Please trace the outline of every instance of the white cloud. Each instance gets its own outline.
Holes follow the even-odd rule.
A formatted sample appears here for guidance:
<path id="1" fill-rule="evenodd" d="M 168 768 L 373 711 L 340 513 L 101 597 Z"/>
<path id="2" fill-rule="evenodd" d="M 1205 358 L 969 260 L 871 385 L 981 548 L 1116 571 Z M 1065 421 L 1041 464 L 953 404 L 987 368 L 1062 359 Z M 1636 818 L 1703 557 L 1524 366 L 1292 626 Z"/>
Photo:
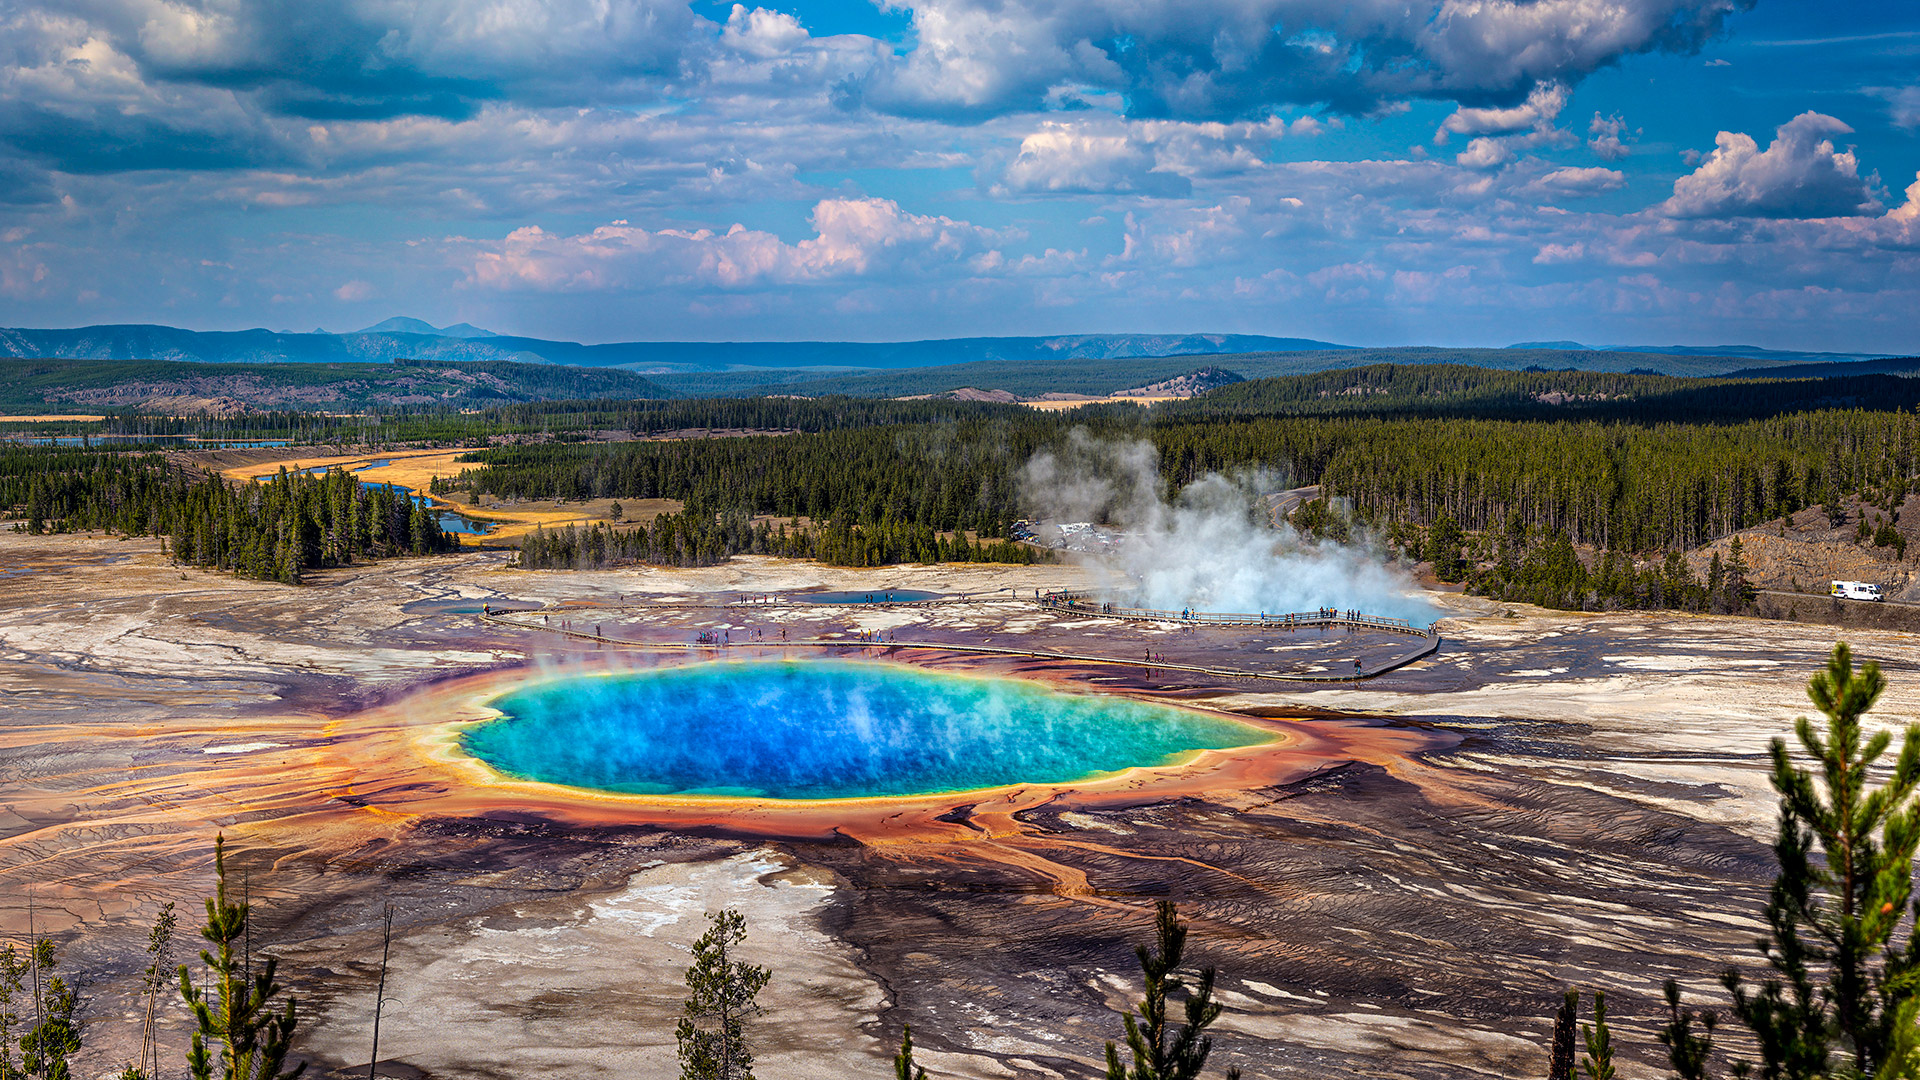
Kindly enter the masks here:
<path id="1" fill-rule="evenodd" d="M 1620 189 L 1626 184 L 1626 176 L 1620 171 L 1597 167 L 1565 167 L 1552 170 L 1527 184 L 1527 191 L 1544 197 L 1589 197 Z"/>
<path id="2" fill-rule="evenodd" d="M 915 276 L 990 255 L 1001 234 L 950 218 L 910 214 L 888 199 L 826 199 L 817 204 L 810 219 L 816 235 L 790 245 L 771 233 L 733 225 L 727 232 L 667 230 L 653 231 L 621 222 L 602 226 L 586 234 L 559 236 L 532 225 L 518 229 L 496 244 L 469 243 L 468 281 L 484 287 L 506 291 L 595 292 L 669 286 L 740 288 L 767 285 L 798 285 L 881 274 Z M 971 265 L 992 266 L 991 258 Z"/>
<path id="3" fill-rule="evenodd" d="M 1479 137 L 1471 140 L 1467 147 L 1456 156 L 1456 164 L 1470 169 L 1489 169 L 1498 167 L 1513 160 L 1515 154 L 1506 141 L 1492 137 Z"/>
<path id="4" fill-rule="evenodd" d="M 1003 182 L 1010 191 L 1032 193 L 1131 193 L 1178 196 L 1189 193 L 1192 185 L 1182 176 L 1157 169 L 1152 149 L 1124 134 L 1098 134 L 1077 130 L 1072 125 L 1050 124 L 1024 138 L 1018 155 L 1003 173 Z"/>
<path id="5" fill-rule="evenodd" d="M 1779 128 L 1773 141 L 1764 152 L 1750 135 L 1723 131 L 1716 137 L 1716 149 L 1702 160 L 1694 172 L 1675 181 L 1673 196 L 1658 208 L 1661 213 L 1674 218 L 1764 217 L 1769 218 L 1814 218 L 1871 214 L 1881 209 L 1866 180 L 1858 175 L 1858 163 L 1852 151 L 1837 151 L 1829 136 L 1850 133 L 1854 130 L 1836 118 L 1808 110 Z"/>
<path id="6" fill-rule="evenodd" d="M 727 46 L 764 59 L 786 54 L 807 41 L 811 35 L 793 15 L 757 7 L 750 10 L 738 2 L 732 6 L 721 39 Z"/>
<path id="7" fill-rule="evenodd" d="M 333 291 L 333 296 L 342 301 L 356 303 L 371 299 L 375 294 L 375 289 L 369 282 L 355 279 L 345 282 Z"/>
<path id="8" fill-rule="evenodd" d="M 912 7 L 916 47 L 895 62 L 883 65 L 859 86 L 865 102 L 893 112 L 978 116 L 1038 108 L 1062 87 L 1125 94 L 1130 115 L 1144 118 L 1238 119 L 1290 104 L 1325 104 L 1344 114 L 1392 110 L 1412 96 L 1476 102 L 1475 112 L 1494 114 L 1513 110 L 1478 106 L 1487 100 L 1520 102 L 1543 87 L 1572 85 L 1591 72 L 1637 52 L 1694 49 L 1714 35 L 1737 4 L 1726 0 L 1416 0 L 1394 3 L 1335 0 L 1042 0 L 918 0 Z"/>
<path id="9" fill-rule="evenodd" d="M 1877 95 L 1888 102 L 1890 119 L 1897 126 L 1909 129 L 1920 128 L 1920 86 L 1882 87 L 1869 88 L 1868 92 Z"/>
<path id="10" fill-rule="evenodd" d="M 1444 144 L 1450 134 L 1477 135 L 1481 134 L 1504 135 L 1532 129 L 1549 129 L 1568 101 L 1569 91 L 1563 84 L 1554 83 L 1534 88 L 1523 104 L 1509 108 L 1459 108 L 1443 120 L 1433 139 L 1436 144 Z"/>
<path id="11" fill-rule="evenodd" d="M 1585 259 L 1586 251 L 1584 242 L 1576 241 L 1570 244 L 1548 243 L 1539 248 L 1532 260 L 1535 265 L 1548 265 L 1577 262 Z"/>
<path id="12" fill-rule="evenodd" d="M 1617 161 L 1629 155 L 1629 149 L 1621 137 L 1626 132 L 1626 122 L 1618 113 L 1606 117 L 1596 111 L 1588 126 L 1589 136 L 1587 145 L 1594 154 L 1604 160 Z"/>
<path id="13" fill-rule="evenodd" d="M 1908 225 L 1920 225 L 1920 172 L 1916 172 L 1916 180 L 1905 189 L 1905 201 L 1900 205 L 1890 210 L 1887 216 L 1890 220 Z"/>

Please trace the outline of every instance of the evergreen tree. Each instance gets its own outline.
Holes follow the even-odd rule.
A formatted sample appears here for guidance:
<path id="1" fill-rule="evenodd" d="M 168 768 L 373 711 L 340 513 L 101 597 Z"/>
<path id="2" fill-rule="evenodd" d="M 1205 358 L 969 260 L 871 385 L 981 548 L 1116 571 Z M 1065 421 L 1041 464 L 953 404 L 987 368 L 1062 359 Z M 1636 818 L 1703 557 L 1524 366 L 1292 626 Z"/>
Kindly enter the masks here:
<path id="1" fill-rule="evenodd" d="M 1616 1074 L 1612 1061 L 1611 1033 L 1606 1021 L 1606 998 L 1604 990 L 1596 990 L 1594 994 L 1594 1011 L 1595 1019 L 1592 1027 L 1582 1025 L 1582 1036 L 1586 1051 L 1582 1066 L 1588 1080 L 1615 1080 Z"/>
<path id="2" fill-rule="evenodd" d="M 80 1049 L 81 1042 L 75 1017 L 78 1007 L 78 992 L 52 971 L 58 961 L 54 942 L 30 935 L 26 947 L 18 953 L 10 943 L 0 953 L 0 1078 L 7 1080 L 70 1080 L 70 1057 Z M 20 1050 L 19 1060 L 12 1057 L 15 1046 Z"/>
<path id="3" fill-rule="evenodd" d="M 1215 969 L 1209 966 L 1200 971 L 1198 982 L 1191 989 L 1175 974 L 1183 955 L 1188 928 L 1178 921 L 1174 903 L 1163 900 L 1157 905 L 1155 950 L 1139 945 L 1135 951 L 1143 971 L 1145 996 L 1137 1007 L 1138 1020 L 1132 1011 L 1124 1015 L 1125 1038 L 1133 1060 L 1131 1069 L 1122 1064 L 1114 1042 L 1106 1046 L 1108 1080 L 1195 1080 L 1211 1051 L 1211 1038 L 1203 1033 L 1218 1017 L 1223 1007 L 1212 999 Z M 1168 998 L 1186 993 L 1185 1023 L 1172 1032 L 1169 1043 Z M 1238 1080 L 1239 1070 L 1232 1067 L 1227 1074 L 1229 1080 Z"/>
<path id="4" fill-rule="evenodd" d="M 690 991 L 676 1033 L 683 1080 L 752 1080 L 753 1057 L 744 1036 L 744 1021 L 760 1010 L 754 1000 L 770 979 L 769 970 L 733 958 L 734 950 L 745 940 L 745 919 L 737 912 L 728 908 L 711 917 L 711 927 L 693 946 L 693 961 L 685 978 Z"/>
<path id="5" fill-rule="evenodd" d="M 1442 517 L 1432 525 L 1428 533 L 1426 556 L 1432 564 L 1434 576 L 1442 582 L 1458 582 L 1463 576 L 1463 565 L 1461 555 L 1463 536 L 1458 524 L 1450 517 Z"/>
<path id="6" fill-rule="evenodd" d="M 913 1045 L 910 1025 L 906 1025 L 903 1030 L 903 1034 L 900 1052 L 894 1058 L 895 1074 L 896 1080 L 927 1080 L 927 1071 L 915 1063 L 913 1055 Z"/>
<path id="7" fill-rule="evenodd" d="M 1888 731 L 1865 735 L 1861 720 L 1885 687 L 1878 665 L 1869 662 L 1856 672 L 1848 645 L 1838 643 L 1825 669 L 1809 680 L 1808 694 L 1827 719 L 1824 735 L 1804 716 L 1795 722 L 1798 741 L 1817 769 L 1797 768 L 1783 739 L 1772 741 L 1772 782 L 1781 802 L 1779 834 L 1773 849 L 1780 868 L 1766 907 L 1768 934 L 1759 944 L 1774 973 L 1753 990 L 1732 970 L 1723 979 L 1733 997 L 1733 1015 L 1755 1034 L 1763 1077 L 1793 1080 L 1905 1076 L 1920 985 L 1920 944 L 1909 926 L 1904 944 L 1895 940 L 1911 904 L 1914 855 L 1920 844 L 1920 811 L 1913 798 L 1920 785 L 1920 727 L 1909 727 L 1885 783 L 1869 791 L 1868 778 L 1892 743 Z M 1670 1022 L 1662 1037 L 1675 1067 L 1686 1078 L 1703 1078 L 1712 1039 L 1691 1034 L 1692 1015 L 1679 1008 L 1677 988 L 1668 983 Z"/>
<path id="8" fill-rule="evenodd" d="M 1667 1047 L 1669 1059 L 1679 1080 L 1709 1080 L 1708 1066 L 1718 1021 L 1717 1015 L 1711 1011 L 1696 1012 L 1682 1006 L 1677 980 L 1667 979 L 1664 990 L 1669 1020 L 1658 1033 L 1658 1040 Z M 1700 1034 L 1693 1033 L 1695 1024 L 1700 1025 Z"/>
<path id="9" fill-rule="evenodd" d="M 187 1063 L 193 1080 L 213 1080 L 216 1065 L 208 1043 L 217 1045 L 221 1080 L 292 1080 L 306 1071 L 304 1062 L 289 1071 L 282 1071 L 297 1023 L 295 999 L 288 997 L 283 1011 L 273 1012 L 273 1000 L 282 989 L 274 982 L 278 960 L 267 956 L 255 971 L 251 963 L 235 955 L 235 945 L 247 938 L 249 905 L 229 901 L 223 835 L 215 840 L 216 894 L 205 901 L 207 920 L 200 933 L 215 949 L 199 954 L 207 973 L 201 987 L 194 986 L 187 964 L 179 965 L 180 993 L 194 1014 L 197 1030 L 193 1033 Z"/>

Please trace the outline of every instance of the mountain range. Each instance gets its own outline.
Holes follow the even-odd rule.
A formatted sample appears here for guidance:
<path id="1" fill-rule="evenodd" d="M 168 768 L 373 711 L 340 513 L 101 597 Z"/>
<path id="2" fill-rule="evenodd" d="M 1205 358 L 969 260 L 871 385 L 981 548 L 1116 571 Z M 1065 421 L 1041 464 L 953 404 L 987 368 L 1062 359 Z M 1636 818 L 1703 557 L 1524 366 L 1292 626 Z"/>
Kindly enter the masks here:
<path id="1" fill-rule="evenodd" d="M 433 360 L 492 360 L 623 368 L 642 373 L 721 371 L 744 368 L 909 368 L 995 360 L 1112 359 L 1249 352 L 1342 349 L 1346 346 L 1306 339 L 1224 334 L 1155 335 L 1101 334 L 1046 337 L 988 337 L 907 342 L 629 342 L 589 344 L 496 334 L 464 323 L 440 329 L 418 319 L 394 318 L 356 332 L 196 331 L 158 325 L 128 324 L 62 329 L 0 329 L 0 356 L 64 359 L 148 359 L 229 363 L 378 362 L 402 358 Z"/>

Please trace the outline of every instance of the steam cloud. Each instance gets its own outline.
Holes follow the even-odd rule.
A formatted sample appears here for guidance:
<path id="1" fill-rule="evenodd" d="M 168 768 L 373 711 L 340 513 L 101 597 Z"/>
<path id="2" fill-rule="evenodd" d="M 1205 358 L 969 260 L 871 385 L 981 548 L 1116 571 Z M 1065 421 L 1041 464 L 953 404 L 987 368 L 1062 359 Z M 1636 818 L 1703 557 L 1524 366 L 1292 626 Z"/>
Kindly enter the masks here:
<path id="1" fill-rule="evenodd" d="M 1156 609 L 1278 613 L 1307 611 L 1324 607 L 1431 622 L 1437 613 L 1407 576 L 1361 548 L 1308 539 L 1289 527 L 1273 529 L 1259 495 L 1289 486 L 1265 471 L 1229 476 L 1208 473 L 1169 498 L 1159 473 L 1156 449 L 1144 441 L 1103 442 L 1076 429 L 1060 452 L 1041 452 L 1026 465 L 1021 476 L 1026 504 L 1040 519 L 1058 522 L 1107 522 L 1123 534 L 1108 552 L 1080 555 L 1101 578 L 1100 588 L 1117 602 Z"/>

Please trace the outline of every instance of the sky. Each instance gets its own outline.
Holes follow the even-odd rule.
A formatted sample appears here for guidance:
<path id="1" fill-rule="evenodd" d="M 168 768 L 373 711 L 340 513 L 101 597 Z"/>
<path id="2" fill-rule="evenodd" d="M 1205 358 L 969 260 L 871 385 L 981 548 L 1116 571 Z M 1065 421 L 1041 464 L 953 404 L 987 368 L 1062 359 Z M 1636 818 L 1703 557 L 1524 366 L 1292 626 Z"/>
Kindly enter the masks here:
<path id="1" fill-rule="evenodd" d="M 1041 0 L 797 0 L 772 6 L 657 0 L 11 0 L 0 6 L 0 325 L 45 327 L 145 321 L 201 329 L 355 330 L 395 314 L 566 340 L 877 340 L 1095 332 L 1256 332 L 1364 344 L 1500 345 L 1539 340 L 1920 353 L 1920 5 L 1907 0 Z"/>

